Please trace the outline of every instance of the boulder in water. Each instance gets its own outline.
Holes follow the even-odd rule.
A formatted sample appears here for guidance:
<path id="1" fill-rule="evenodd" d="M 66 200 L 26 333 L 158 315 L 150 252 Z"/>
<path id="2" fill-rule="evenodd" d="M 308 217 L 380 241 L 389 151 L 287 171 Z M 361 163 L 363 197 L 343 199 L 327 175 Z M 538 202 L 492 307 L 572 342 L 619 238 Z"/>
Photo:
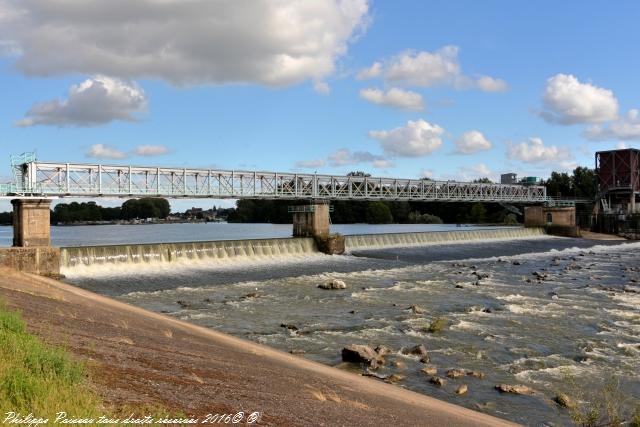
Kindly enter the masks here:
<path id="1" fill-rule="evenodd" d="M 467 370 L 466 375 L 469 376 L 482 379 L 485 376 L 484 373 L 483 373 L 479 371 L 468 371 Z"/>
<path id="2" fill-rule="evenodd" d="M 440 377 L 434 376 L 430 378 L 429 382 L 439 387 L 441 387 L 445 385 L 446 384 L 446 380 Z"/>
<path id="3" fill-rule="evenodd" d="M 446 319 L 441 317 L 436 317 L 431 323 L 428 329 L 428 332 L 433 333 L 441 332 L 442 331 L 447 328 L 448 324 L 447 320 Z"/>
<path id="4" fill-rule="evenodd" d="M 379 345 L 373 350 L 380 356 L 384 356 L 393 352 L 390 348 L 384 345 Z"/>
<path id="5" fill-rule="evenodd" d="M 446 371 L 446 373 L 447 377 L 455 379 L 466 376 L 466 371 L 462 369 L 450 369 Z"/>
<path id="6" fill-rule="evenodd" d="M 352 344 L 342 349 L 342 360 L 346 362 L 358 363 L 362 363 L 375 370 L 379 365 L 384 363 L 383 357 L 377 353 L 374 349 L 369 346 L 365 345 Z"/>
<path id="7" fill-rule="evenodd" d="M 491 276 L 487 273 L 482 273 L 475 271 L 471 274 L 474 274 L 478 279 L 479 280 L 485 279 L 490 277 Z"/>
<path id="8" fill-rule="evenodd" d="M 427 356 L 427 350 L 425 346 L 421 344 L 408 349 L 403 349 L 403 354 L 410 355 L 420 356 L 421 358 Z"/>
<path id="9" fill-rule="evenodd" d="M 421 369 L 421 371 L 427 375 L 429 375 L 434 376 L 437 372 L 437 367 L 430 365 L 431 366 L 427 366 Z"/>
<path id="10" fill-rule="evenodd" d="M 292 324 L 283 323 L 279 326 L 281 327 L 291 331 L 298 331 L 299 328 L 296 326 Z"/>
<path id="11" fill-rule="evenodd" d="M 575 408 L 576 405 L 574 401 L 571 397 L 566 394 L 562 393 L 558 393 L 553 399 L 559 406 L 564 407 L 570 409 Z"/>
<path id="12" fill-rule="evenodd" d="M 408 308 L 415 314 L 422 314 L 426 311 L 421 307 L 420 306 L 413 304 L 415 305 L 412 305 Z"/>
<path id="13" fill-rule="evenodd" d="M 468 388 L 466 384 L 462 384 L 456 388 L 455 393 L 459 395 L 467 394 Z"/>
<path id="14" fill-rule="evenodd" d="M 523 395 L 531 395 L 535 392 L 530 388 L 524 385 L 516 385 L 500 384 L 495 386 L 496 390 L 502 393 L 509 393 Z"/>
<path id="15" fill-rule="evenodd" d="M 327 290 L 337 290 L 346 289 L 347 287 L 343 280 L 336 279 L 332 279 L 327 282 L 318 285 L 319 288 Z"/>

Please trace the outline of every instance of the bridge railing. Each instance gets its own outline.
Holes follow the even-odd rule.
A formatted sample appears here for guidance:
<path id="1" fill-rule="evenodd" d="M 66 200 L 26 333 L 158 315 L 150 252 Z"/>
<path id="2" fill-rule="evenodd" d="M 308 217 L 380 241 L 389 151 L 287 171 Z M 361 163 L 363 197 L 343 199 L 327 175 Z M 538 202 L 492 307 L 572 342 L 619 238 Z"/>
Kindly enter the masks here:
<path id="1" fill-rule="evenodd" d="M 25 184 L 36 193 L 51 196 L 98 197 L 132 197 L 153 196 L 175 198 L 244 198 L 341 200 L 412 200 L 435 201 L 470 201 L 540 203 L 547 200 L 545 187 L 427 180 L 289 173 L 274 172 L 168 168 L 38 162 L 29 162 L 25 168 Z"/>

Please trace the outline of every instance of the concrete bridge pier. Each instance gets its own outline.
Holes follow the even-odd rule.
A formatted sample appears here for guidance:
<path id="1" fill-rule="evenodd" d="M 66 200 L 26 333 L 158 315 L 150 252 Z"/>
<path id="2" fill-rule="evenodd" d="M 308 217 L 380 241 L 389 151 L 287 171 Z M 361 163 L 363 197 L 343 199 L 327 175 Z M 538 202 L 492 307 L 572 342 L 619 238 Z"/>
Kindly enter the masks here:
<path id="1" fill-rule="evenodd" d="M 311 205 L 293 206 L 289 208 L 293 215 L 293 237 L 328 237 L 330 229 L 329 208 L 329 204 L 319 203 L 309 204 Z"/>
<path id="2" fill-rule="evenodd" d="M 15 199 L 11 201 L 13 208 L 13 229 L 14 233 L 13 242 L 13 247 L 47 247 L 51 245 L 50 230 L 50 210 L 51 200 L 47 199 Z"/>
<path id="3" fill-rule="evenodd" d="M 327 254 L 341 254 L 345 252 L 345 241 L 344 236 L 334 234 L 330 234 L 330 207 L 328 203 L 314 203 L 309 205 L 295 206 L 290 207 L 289 211 L 293 213 L 293 237 L 313 237 L 320 251 Z"/>
<path id="4" fill-rule="evenodd" d="M 13 248 L 0 248 L 0 266 L 12 268 L 20 271 L 55 277 L 60 277 L 60 249 L 51 247 L 50 226 L 50 208 L 51 200 L 47 199 L 12 199 L 14 211 L 13 225 L 14 229 Z"/>

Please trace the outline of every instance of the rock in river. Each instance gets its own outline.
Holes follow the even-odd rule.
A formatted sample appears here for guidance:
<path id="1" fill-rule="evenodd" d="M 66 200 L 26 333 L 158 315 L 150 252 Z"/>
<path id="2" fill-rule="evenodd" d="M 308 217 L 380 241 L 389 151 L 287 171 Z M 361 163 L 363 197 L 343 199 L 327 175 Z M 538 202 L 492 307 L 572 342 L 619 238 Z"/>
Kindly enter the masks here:
<path id="1" fill-rule="evenodd" d="M 459 385 L 455 391 L 455 393 L 459 395 L 466 394 L 468 390 L 468 388 L 466 384 L 461 384 L 460 387 Z"/>
<path id="2" fill-rule="evenodd" d="M 335 290 L 346 289 L 346 285 L 342 280 L 336 279 L 332 279 L 327 282 L 318 285 L 319 288 L 329 290 Z"/>
<path id="3" fill-rule="evenodd" d="M 384 358 L 368 345 L 362 345 L 352 344 L 342 349 L 342 360 L 346 362 L 363 363 L 375 370 L 379 365 L 384 363 Z"/>
<path id="4" fill-rule="evenodd" d="M 429 381 L 433 384 L 440 387 L 444 386 L 446 382 L 444 379 L 436 376 L 432 376 Z"/>
<path id="5" fill-rule="evenodd" d="M 409 355 L 413 355 L 418 356 L 422 358 L 428 355 L 427 350 L 425 346 L 421 344 L 413 347 L 409 349 L 403 349 L 403 354 Z"/>
<path id="6" fill-rule="evenodd" d="M 446 373 L 447 377 L 455 379 L 458 378 L 466 376 L 466 371 L 462 369 L 450 369 L 446 371 Z"/>
<path id="7" fill-rule="evenodd" d="M 495 386 L 496 389 L 502 393 L 508 393 L 524 395 L 530 395 L 534 394 L 534 391 L 528 387 L 523 385 L 516 385 L 500 384 Z"/>
<path id="8" fill-rule="evenodd" d="M 378 345 L 375 349 L 374 351 L 380 356 L 384 356 L 393 352 L 390 348 L 384 345 Z"/>
<path id="9" fill-rule="evenodd" d="M 436 374 L 437 372 L 437 367 L 430 365 L 432 366 L 427 366 L 420 370 L 427 375 L 431 375 L 432 376 Z"/>
<path id="10" fill-rule="evenodd" d="M 575 407 L 576 406 L 574 401 L 571 397 L 566 394 L 562 393 L 558 393 L 554 398 L 553 400 L 560 406 L 570 409 Z"/>

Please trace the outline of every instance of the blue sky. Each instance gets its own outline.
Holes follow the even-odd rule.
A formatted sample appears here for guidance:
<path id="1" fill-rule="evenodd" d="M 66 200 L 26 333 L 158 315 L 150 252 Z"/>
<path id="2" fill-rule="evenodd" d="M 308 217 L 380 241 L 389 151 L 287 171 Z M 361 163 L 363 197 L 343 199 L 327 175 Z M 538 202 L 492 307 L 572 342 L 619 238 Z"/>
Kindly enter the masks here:
<path id="1" fill-rule="evenodd" d="M 495 179 L 506 172 L 545 177 L 553 170 L 570 170 L 577 165 L 592 166 L 595 150 L 640 146 L 640 57 L 638 53 L 640 3 L 633 1 L 604 2 L 596 1 L 416 1 L 334 0 L 233 2 L 200 0 L 155 2 L 151 0 L 124 1 L 0 0 L 0 147 L 7 160 L 0 165 L 0 178 L 9 179 L 8 155 L 35 150 L 42 161 L 83 162 L 342 173 L 362 169 L 374 175 L 468 180 L 485 176 Z M 175 201 L 174 209 L 220 202 Z"/>

